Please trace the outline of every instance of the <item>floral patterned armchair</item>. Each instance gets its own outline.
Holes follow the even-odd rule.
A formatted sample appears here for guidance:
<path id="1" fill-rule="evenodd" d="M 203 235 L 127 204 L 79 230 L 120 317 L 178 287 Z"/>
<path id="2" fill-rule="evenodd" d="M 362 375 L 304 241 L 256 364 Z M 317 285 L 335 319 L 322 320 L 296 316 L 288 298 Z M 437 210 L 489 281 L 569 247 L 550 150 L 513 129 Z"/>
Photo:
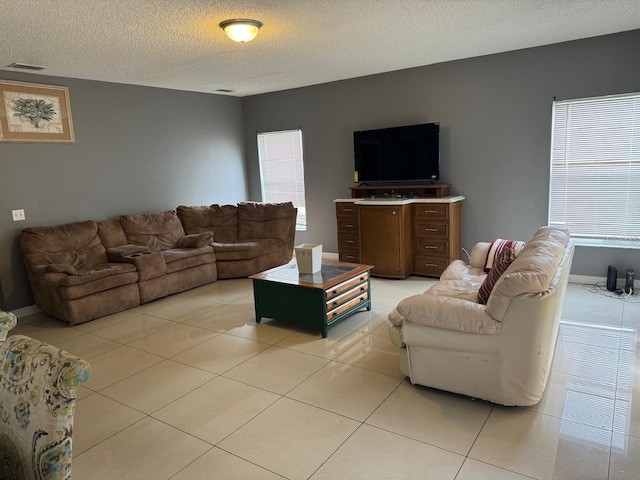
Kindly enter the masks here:
<path id="1" fill-rule="evenodd" d="M 0 312 L 0 392 L 0 478 L 4 480 L 22 479 L 53 480 L 71 479 L 72 434 L 76 395 L 76 388 L 88 380 L 91 368 L 87 362 L 67 352 L 29 337 L 18 335 L 7 337 L 7 332 L 16 325 L 16 319 L 13 314 Z"/>

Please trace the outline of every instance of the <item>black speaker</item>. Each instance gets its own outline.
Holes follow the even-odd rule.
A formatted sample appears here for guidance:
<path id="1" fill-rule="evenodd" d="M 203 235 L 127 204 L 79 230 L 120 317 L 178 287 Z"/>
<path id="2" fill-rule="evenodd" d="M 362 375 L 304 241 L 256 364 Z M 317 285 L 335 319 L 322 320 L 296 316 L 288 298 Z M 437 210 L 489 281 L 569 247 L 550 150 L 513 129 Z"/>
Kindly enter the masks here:
<path id="1" fill-rule="evenodd" d="M 608 266 L 607 277 L 607 281 L 606 286 L 607 290 L 611 291 L 615 291 L 616 289 L 617 277 L 617 269 L 611 265 Z"/>
<path id="2" fill-rule="evenodd" d="M 633 292 L 634 288 L 635 273 L 633 269 L 627 269 L 626 271 L 625 284 L 625 293 L 629 293 Z"/>

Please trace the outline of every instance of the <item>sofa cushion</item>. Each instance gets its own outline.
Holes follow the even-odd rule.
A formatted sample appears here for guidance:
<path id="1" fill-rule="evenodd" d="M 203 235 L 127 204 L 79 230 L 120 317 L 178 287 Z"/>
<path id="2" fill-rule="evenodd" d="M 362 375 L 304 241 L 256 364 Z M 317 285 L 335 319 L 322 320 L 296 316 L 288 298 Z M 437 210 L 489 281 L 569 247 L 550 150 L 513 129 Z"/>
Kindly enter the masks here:
<path id="1" fill-rule="evenodd" d="M 121 215 L 120 222 L 126 235 L 128 243 L 147 246 L 150 251 L 159 251 L 176 248 L 180 238 L 185 236 L 185 232 L 179 219 L 175 211 L 170 210 L 165 211 L 151 212 L 140 214 L 135 214 Z"/>
<path id="2" fill-rule="evenodd" d="M 438 282 L 426 291 L 425 294 L 443 296 L 461 299 L 476 303 L 478 299 L 478 291 L 482 282 L 481 277 L 471 277 L 469 278 L 454 280 L 442 280 Z"/>
<path id="3" fill-rule="evenodd" d="M 215 240 L 223 242 L 232 242 L 238 240 L 238 207 L 235 205 L 218 205 L 214 204 L 209 206 L 181 206 L 177 207 L 177 213 L 187 234 L 195 234 L 209 231 L 213 232 Z"/>
<path id="4" fill-rule="evenodd" d="M 212 246 L 206 247 L 182 249 L 176 249 L 164 250 L 160 252 L 166 263 L 166 272 L 167 274 L 204 264 L 215 263 L 216 259 Z"/>
<path id="5" fill-rule="evenodd" d="M 119 220 L 115 219 L 116 220 L 110 220 L 102 221 L 97 223 L 98 229 L 98 233 L 102 242 L 106 249 L 115 247 L 129 243 L 128 242 L 125 233 Z"/>
<path id="6" fill-rule="evenodd" d="M 569 231 L 562 229 L 548 226 L 539 228 L 533 237 L 497 281 L 487 302 L 487 313 L 496 320 L 502 320 L 506 312 L 512 297 L 523 294 L 538 294 L 547 292 L 556 274 L 557 268 L 565 254 L 565 249 L 570 239 Z"/>
<path id="7" fill-rule="evenodd" d="M 463 260 L 454 260 L 442 273 L 439 280 L 459 280 L 477 283 L 479 287 L 486 275 L 483 268 L 484 264 L 484 257 L 480 267 L 475 267 L 470 264 L 465 263 Z"/>
<path id="8" fill-rule="evenodd" d="M 283 247 L 283 242 L 277 239 L 267 238 L 253 240 L 230 242 L 225 243 L 214 241 L 213 246 L 218 261 L 228 261 L 252 259 L 273 253 L 282 251 Z"/>
<path id="9" fill-rule="evenodd" d="M 20 244 L 27 266 L 31 271 L 37 265 L 46 265 L 50 264 L 69 265 L 76 269 L 88 268 L 97 265 L 108 262 L 107 253 L 98 236 L 98 230 L 96 222 L 90 220 L 82 222 L 50 227 L 32 227 L 23 229 L 20 238 Z"/>
<path id="10" fill-rule="evenodd" d="M 271 238 L 284 239 L 290 237 L 291 230 L 295 228 L 295 219 L 292 223 L 292 216 L 295 216 L 296 210 L 291 202 L 275 203 L 243 202 L 238 204 L 238 240 L 247 240 Z"/>

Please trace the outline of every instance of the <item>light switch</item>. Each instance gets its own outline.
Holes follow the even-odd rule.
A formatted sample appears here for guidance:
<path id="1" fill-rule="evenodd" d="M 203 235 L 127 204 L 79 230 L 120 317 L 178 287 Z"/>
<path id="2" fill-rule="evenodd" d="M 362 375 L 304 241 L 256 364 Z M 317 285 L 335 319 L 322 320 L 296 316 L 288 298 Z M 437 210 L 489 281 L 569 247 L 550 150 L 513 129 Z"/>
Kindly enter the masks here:
<path id="1" fill-rule="evenodd" d="M 12 210 L 12 213 L 13 221 L 23 221 L 26 219 L 24 209 L 20 209 L 18 210 Z"/>

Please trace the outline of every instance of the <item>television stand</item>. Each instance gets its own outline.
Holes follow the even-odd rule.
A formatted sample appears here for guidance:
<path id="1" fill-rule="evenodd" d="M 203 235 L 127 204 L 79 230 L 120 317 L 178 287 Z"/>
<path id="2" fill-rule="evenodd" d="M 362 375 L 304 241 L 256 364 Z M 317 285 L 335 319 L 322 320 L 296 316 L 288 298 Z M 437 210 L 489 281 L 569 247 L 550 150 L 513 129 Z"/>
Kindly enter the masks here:
<path id="1" fill-rule="evenodd" d="M 363 185 L 350 187 L 351 193 L 351 198 L 366 198 L 371 197 L 376 198 L 441 198 L 449 195 L 449 184 L 437 184 L 419 184 L 409 185 L 401 184 L 393 185 L 389 184 L 383 185 Z"/>

